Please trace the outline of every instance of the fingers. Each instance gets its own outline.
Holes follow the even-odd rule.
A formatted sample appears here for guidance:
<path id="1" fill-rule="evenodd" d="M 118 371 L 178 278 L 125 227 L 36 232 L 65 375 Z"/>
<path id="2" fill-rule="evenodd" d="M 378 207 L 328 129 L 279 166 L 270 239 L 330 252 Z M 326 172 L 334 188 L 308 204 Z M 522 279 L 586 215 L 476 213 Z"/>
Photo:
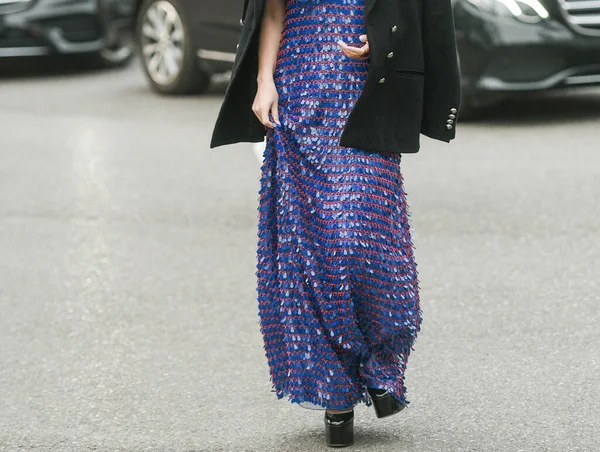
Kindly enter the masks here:
<path id="1" fill-rule="evenodd" d="M 275 125 L 270 121 L 268 116 L 269 110 L 263 110 L 265 111 L 261 111 L 261 115 L 259 118 L 263 125 L 272 129 L 276 128 L 275 127 Z"/>
<path id="2" fill-rule="evenodd" d="M 365 43 L 365 46 L 363 46 L 363 50 L 365 55 L 368 55 L 370 52 L 370 46 L 367 37 L 366 33 L 365 35 L 361 35 L 359 38 L 360 41 Z"/>
<path id="3" fill-rule="evenodd" d="M 349 46 L 342 41 L 337 41 L 345 55 L 351 58 L 356 59 L 363 60 L 368 58 L 370 50 L 368 42 L 362 47 L 357 47 Z"/>
<path id="4" fill-rule="evenodd" d="M 276 101 L 271 108 L 271 113 L 274 121 L 277 125 L 281 125 L 280 124 L 278 113 L 278 104 Z"/>
<path id="5" fill-rule="evenodd" d="M 370 46 L 368 42 L 366 42 L 366 43 L 363 47 L 364 53 L 368 58 L 368 56 L 370 53 Z"/>
<path id="6" fill-rule="evenodd" d="M 272 129 L 276 126 L 270 121 L 269 116 L 269 112 L 272 112 L 273 118 L 275 122 L 279 125 L 278 108 L 277 101 L 270 106 L 260 106 L 255 103 L 252 107 L 252 110 L 256 116 L 263 125 Z"/>
<path id="7" fill-rule="evenodd" d="M 254 104 L 252 108 L 252 110 L 260 122 L 265 126 L 272 128 L 274 127 L 270 122 L 268 118 L 268 109 L 266 110 L 263 109 L 255 104 Z"/>

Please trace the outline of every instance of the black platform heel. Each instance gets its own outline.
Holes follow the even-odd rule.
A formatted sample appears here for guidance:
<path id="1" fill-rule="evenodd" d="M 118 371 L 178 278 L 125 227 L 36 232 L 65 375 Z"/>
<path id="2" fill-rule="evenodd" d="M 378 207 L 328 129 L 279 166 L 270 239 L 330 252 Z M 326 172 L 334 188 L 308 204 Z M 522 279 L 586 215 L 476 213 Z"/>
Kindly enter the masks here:
<path id="1" fill-rule="evenodd" d="M 346 447 L 354 444 L 354 431 L 353 426 L 354 416 L 354 412 L 351 411 L 346 413 L 333 414 L 328 412 L 325 413 L 325 424 L 326 444 L 330 447 Z"/>
<path id="2" fill-rule="evenodd" d="M 391 395 L 388 391 L 374 388 L 368 388 L 368 391 L 373 403 L 377 418 L 381 418 L 393 415 L 403 410 L 405 406 Z"/>

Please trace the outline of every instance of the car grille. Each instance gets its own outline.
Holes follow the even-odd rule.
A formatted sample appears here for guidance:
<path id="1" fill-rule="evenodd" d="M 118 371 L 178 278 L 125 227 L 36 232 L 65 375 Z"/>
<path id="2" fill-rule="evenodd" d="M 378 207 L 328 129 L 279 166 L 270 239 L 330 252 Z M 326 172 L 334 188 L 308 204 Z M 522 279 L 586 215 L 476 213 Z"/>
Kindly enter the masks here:
<path id="1" fill-rule="evenodd" d="M 0 0 L 0 14 L 10 13 L 22 10 L 27 8 L 32 3 L 32 0 Z"/>
<path id="2" fill-rule="evenodd" d="M 561 4 L 567 18 L 573 26 L 581 32 L 600 36 L 600 0 L 561 0 Z"/>

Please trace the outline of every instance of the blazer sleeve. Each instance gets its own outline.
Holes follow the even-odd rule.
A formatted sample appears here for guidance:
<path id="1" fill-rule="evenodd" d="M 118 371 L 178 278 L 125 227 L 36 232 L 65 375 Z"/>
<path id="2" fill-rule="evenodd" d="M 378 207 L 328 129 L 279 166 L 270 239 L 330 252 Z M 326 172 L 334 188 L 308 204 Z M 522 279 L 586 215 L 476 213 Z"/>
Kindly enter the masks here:
<path id="1" fill-rule="evenodd" d="M 421 127 L 421 133 L 433 139 L 449 142 L 455 138 L 456 128 L 456 120 L 459 114 L 461 92 L 459 67 L 453 14 L 451 0 L 423 0 L 422 37 L 424 49 L 425 77 L 423 112 Z"/>
<path id="2" fill-rule="evenodd" d="M 243 25 L 240 38 L 240 42 L 232 69 L 232 74 L 214 126 L 210 143 L 210 148 L 214 148 L 224 145 L 241 142 L 260 142 L 264 140 L 265 128 L 252 111 L 252 105 L 257 89 L 256 77 L 258 72 L 258 46 L 260 26 L 264 5 L 264 0 L 245 0 L 242 15 Z"/>

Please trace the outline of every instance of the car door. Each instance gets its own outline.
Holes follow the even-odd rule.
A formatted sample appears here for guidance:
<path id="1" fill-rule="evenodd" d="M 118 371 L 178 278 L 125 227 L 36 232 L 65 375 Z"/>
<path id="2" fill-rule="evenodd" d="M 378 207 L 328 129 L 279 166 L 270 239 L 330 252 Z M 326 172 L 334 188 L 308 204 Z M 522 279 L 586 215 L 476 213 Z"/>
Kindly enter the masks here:
<path id="1" fill-rule="evenodd" d="M 244 0 L 186 0 L 187 6 L 185 9 L 190 12 L 192 17 L 189 21 L 193 29 L 193 40 L 201 56 L 203 50 L 214 52 L 221 52 L 224 54 L 223 58 L 232 58 L 235 54 L 238 41 L 241 29 L 240 23 L 240 19 L 242 15 Z"/>

